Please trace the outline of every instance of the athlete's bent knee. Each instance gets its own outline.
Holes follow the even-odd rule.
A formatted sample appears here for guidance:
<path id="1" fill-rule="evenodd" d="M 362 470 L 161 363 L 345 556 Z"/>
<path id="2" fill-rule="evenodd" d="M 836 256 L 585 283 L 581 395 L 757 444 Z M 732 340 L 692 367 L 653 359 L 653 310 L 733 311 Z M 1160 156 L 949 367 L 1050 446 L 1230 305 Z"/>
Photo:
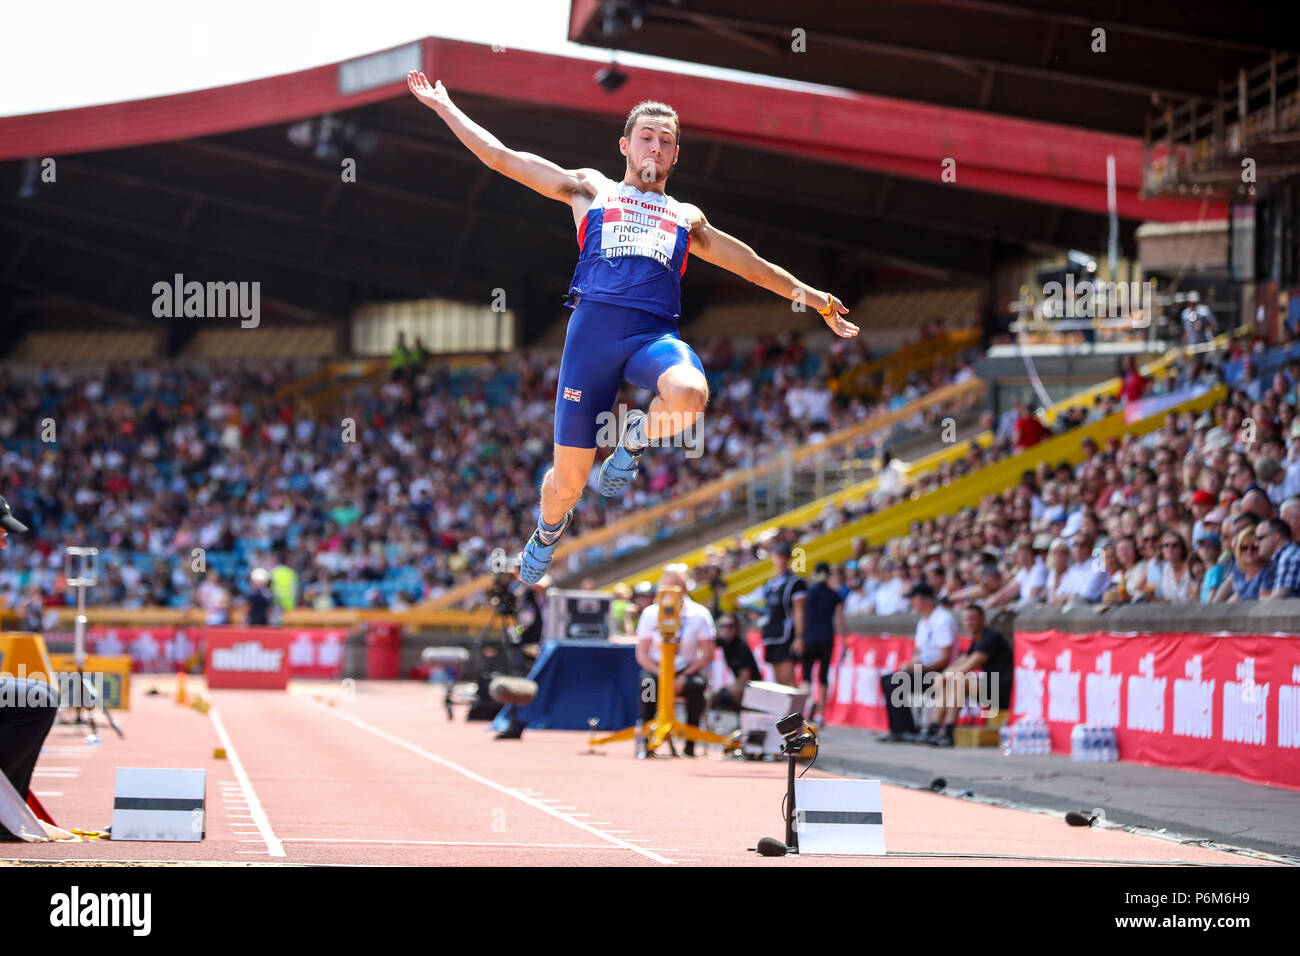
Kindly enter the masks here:
<path id="1" fill-rule="evenodd" d="M 670 396 L 665 396 L 671 411 L 685 415 L 696 415 L 704 411 L 708 400 L 707 387 L 692 385 L 686 385 L 674 389 Z"/>

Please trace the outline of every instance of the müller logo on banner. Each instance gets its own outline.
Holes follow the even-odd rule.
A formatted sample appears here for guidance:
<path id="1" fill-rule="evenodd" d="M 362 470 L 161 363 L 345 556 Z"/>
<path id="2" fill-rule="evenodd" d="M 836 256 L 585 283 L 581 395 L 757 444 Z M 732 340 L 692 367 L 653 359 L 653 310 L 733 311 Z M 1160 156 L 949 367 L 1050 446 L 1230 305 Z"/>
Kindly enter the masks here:
<path id="1" fill-rule="evenodd" d="M 212 665 L 215 670 L 231 671 L 278 672 L 281 668 L 282 650 L 267 650 L 257 641 L 247 641 L 228 648 L 217 648 L 212 651 Z"/>

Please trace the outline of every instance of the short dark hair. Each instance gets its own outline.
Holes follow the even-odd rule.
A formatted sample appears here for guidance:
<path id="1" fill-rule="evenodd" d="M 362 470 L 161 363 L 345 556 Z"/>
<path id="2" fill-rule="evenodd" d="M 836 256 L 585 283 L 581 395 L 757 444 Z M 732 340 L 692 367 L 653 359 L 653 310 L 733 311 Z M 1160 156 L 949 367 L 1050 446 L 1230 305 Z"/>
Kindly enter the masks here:
<path id="1" fill-rule="evenodd" d="M 1293 536 L 1290 527 L 1286 522 L 1279 518 L 1270 518 L 1261 523 L 1277 534 L 1283 541 L 1291 541 Z"/>
<path id="2" fill-rule="evenodd" d="M 637 121 L 641 116 L 669 117 L 673 119 L 675 131 L 674 135 L 676 140 L 680 143 L 680 120 L 675 110 L 670 106 L 662 102 L 651 100 L 646 100 L 636 105 L 629 114 L 625 124 L 624 137 L 630 137 Z"/>

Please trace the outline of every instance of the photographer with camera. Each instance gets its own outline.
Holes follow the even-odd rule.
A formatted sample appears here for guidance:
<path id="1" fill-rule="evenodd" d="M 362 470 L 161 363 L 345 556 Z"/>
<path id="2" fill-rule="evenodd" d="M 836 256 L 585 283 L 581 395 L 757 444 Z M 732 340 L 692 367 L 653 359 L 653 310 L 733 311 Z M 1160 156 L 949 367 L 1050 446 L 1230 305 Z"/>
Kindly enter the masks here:
<path id="1" fill-rule="evenodd" d="M 543 628 L 543 604 L 552 580 L 546 574 L 536 584 L 528 585 L 520 579 L 520 560 L 517 554 L 509 560 L 509 570 L 496 573 L 492 587 L 487 596 L 487 602 L 495 614 L 503 617 L 508 637 L 505 649 L 507 675 L 524 678 L 528 673 L 542 638 Z M 512 717 L 509 727 L 497 735 L 496 739 L 520 739 L 527 724 Z"/>
<path id="2" fill-rule="evenodd" d="M 552 583 L 549 576 L 544 576 L 536 584 L 528 585 L 520 579 L 520 559 L 516 556 L 511 558 L 508 571 L 498 573 L 487 600 L 495 613 L 515 619 L 514 637 L 512 643 L 516 648 L 535 647 L 540 644 L 543 631 L 543 607 L 546 593 Z"/>
<path id="3" fill-rule="evenodd" d="M 57 691 L 45 682 L 0 676 L 0 771 L 24 801 L 28 798 L 31 778 L 44 741 L 57 717 L 59 701 Z M 29 528 L 14 517 L 7 502 L 0 496 L 0 550 L 8 547 L 7 536 L 9 532 L 26 533 Z M 0 841 L 16 841 L 18 837 L 0 824 Z"/>

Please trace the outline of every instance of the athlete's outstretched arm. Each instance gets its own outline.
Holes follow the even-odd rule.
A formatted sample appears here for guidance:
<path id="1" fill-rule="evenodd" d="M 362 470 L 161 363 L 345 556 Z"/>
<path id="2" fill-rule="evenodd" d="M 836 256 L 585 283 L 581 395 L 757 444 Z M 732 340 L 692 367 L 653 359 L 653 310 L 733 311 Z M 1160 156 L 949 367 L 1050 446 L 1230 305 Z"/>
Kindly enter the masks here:
<path id="1" fill-rule="evenodd" d="M 422 71 L 411 71 L 408 75 L 408 87 L 419 100 L 438 114 L 462 143 L 488 167 L 509 177 L 550 198 L 568 203 L 576 193 L 582 192 L 594 196 L 599 173 L 593 169 L 567 170 L 548 160 L 534 154 L 515 151 L 505 146 L 492 134 L 468 118 L 452 101 L 439 80 L 431 86 Z"/>
<path id="2" fill-rule="evenodd" d="M 802 294 L 806 303 L 818 311 L 831 329 L 839 336 L 847 338 L 855 336 L 859 330 L 857 326 L 841 317 L 849 311 L 838 298 L 809 286 L 797 279 L 786 270 L 764 259 L 745 243 L 710 224 L 698 207 L 690 206 L 688 210 L 692 220 L 690 252 L 700 258 L 738 275 L 768 290 L 793 300 Z"/>

